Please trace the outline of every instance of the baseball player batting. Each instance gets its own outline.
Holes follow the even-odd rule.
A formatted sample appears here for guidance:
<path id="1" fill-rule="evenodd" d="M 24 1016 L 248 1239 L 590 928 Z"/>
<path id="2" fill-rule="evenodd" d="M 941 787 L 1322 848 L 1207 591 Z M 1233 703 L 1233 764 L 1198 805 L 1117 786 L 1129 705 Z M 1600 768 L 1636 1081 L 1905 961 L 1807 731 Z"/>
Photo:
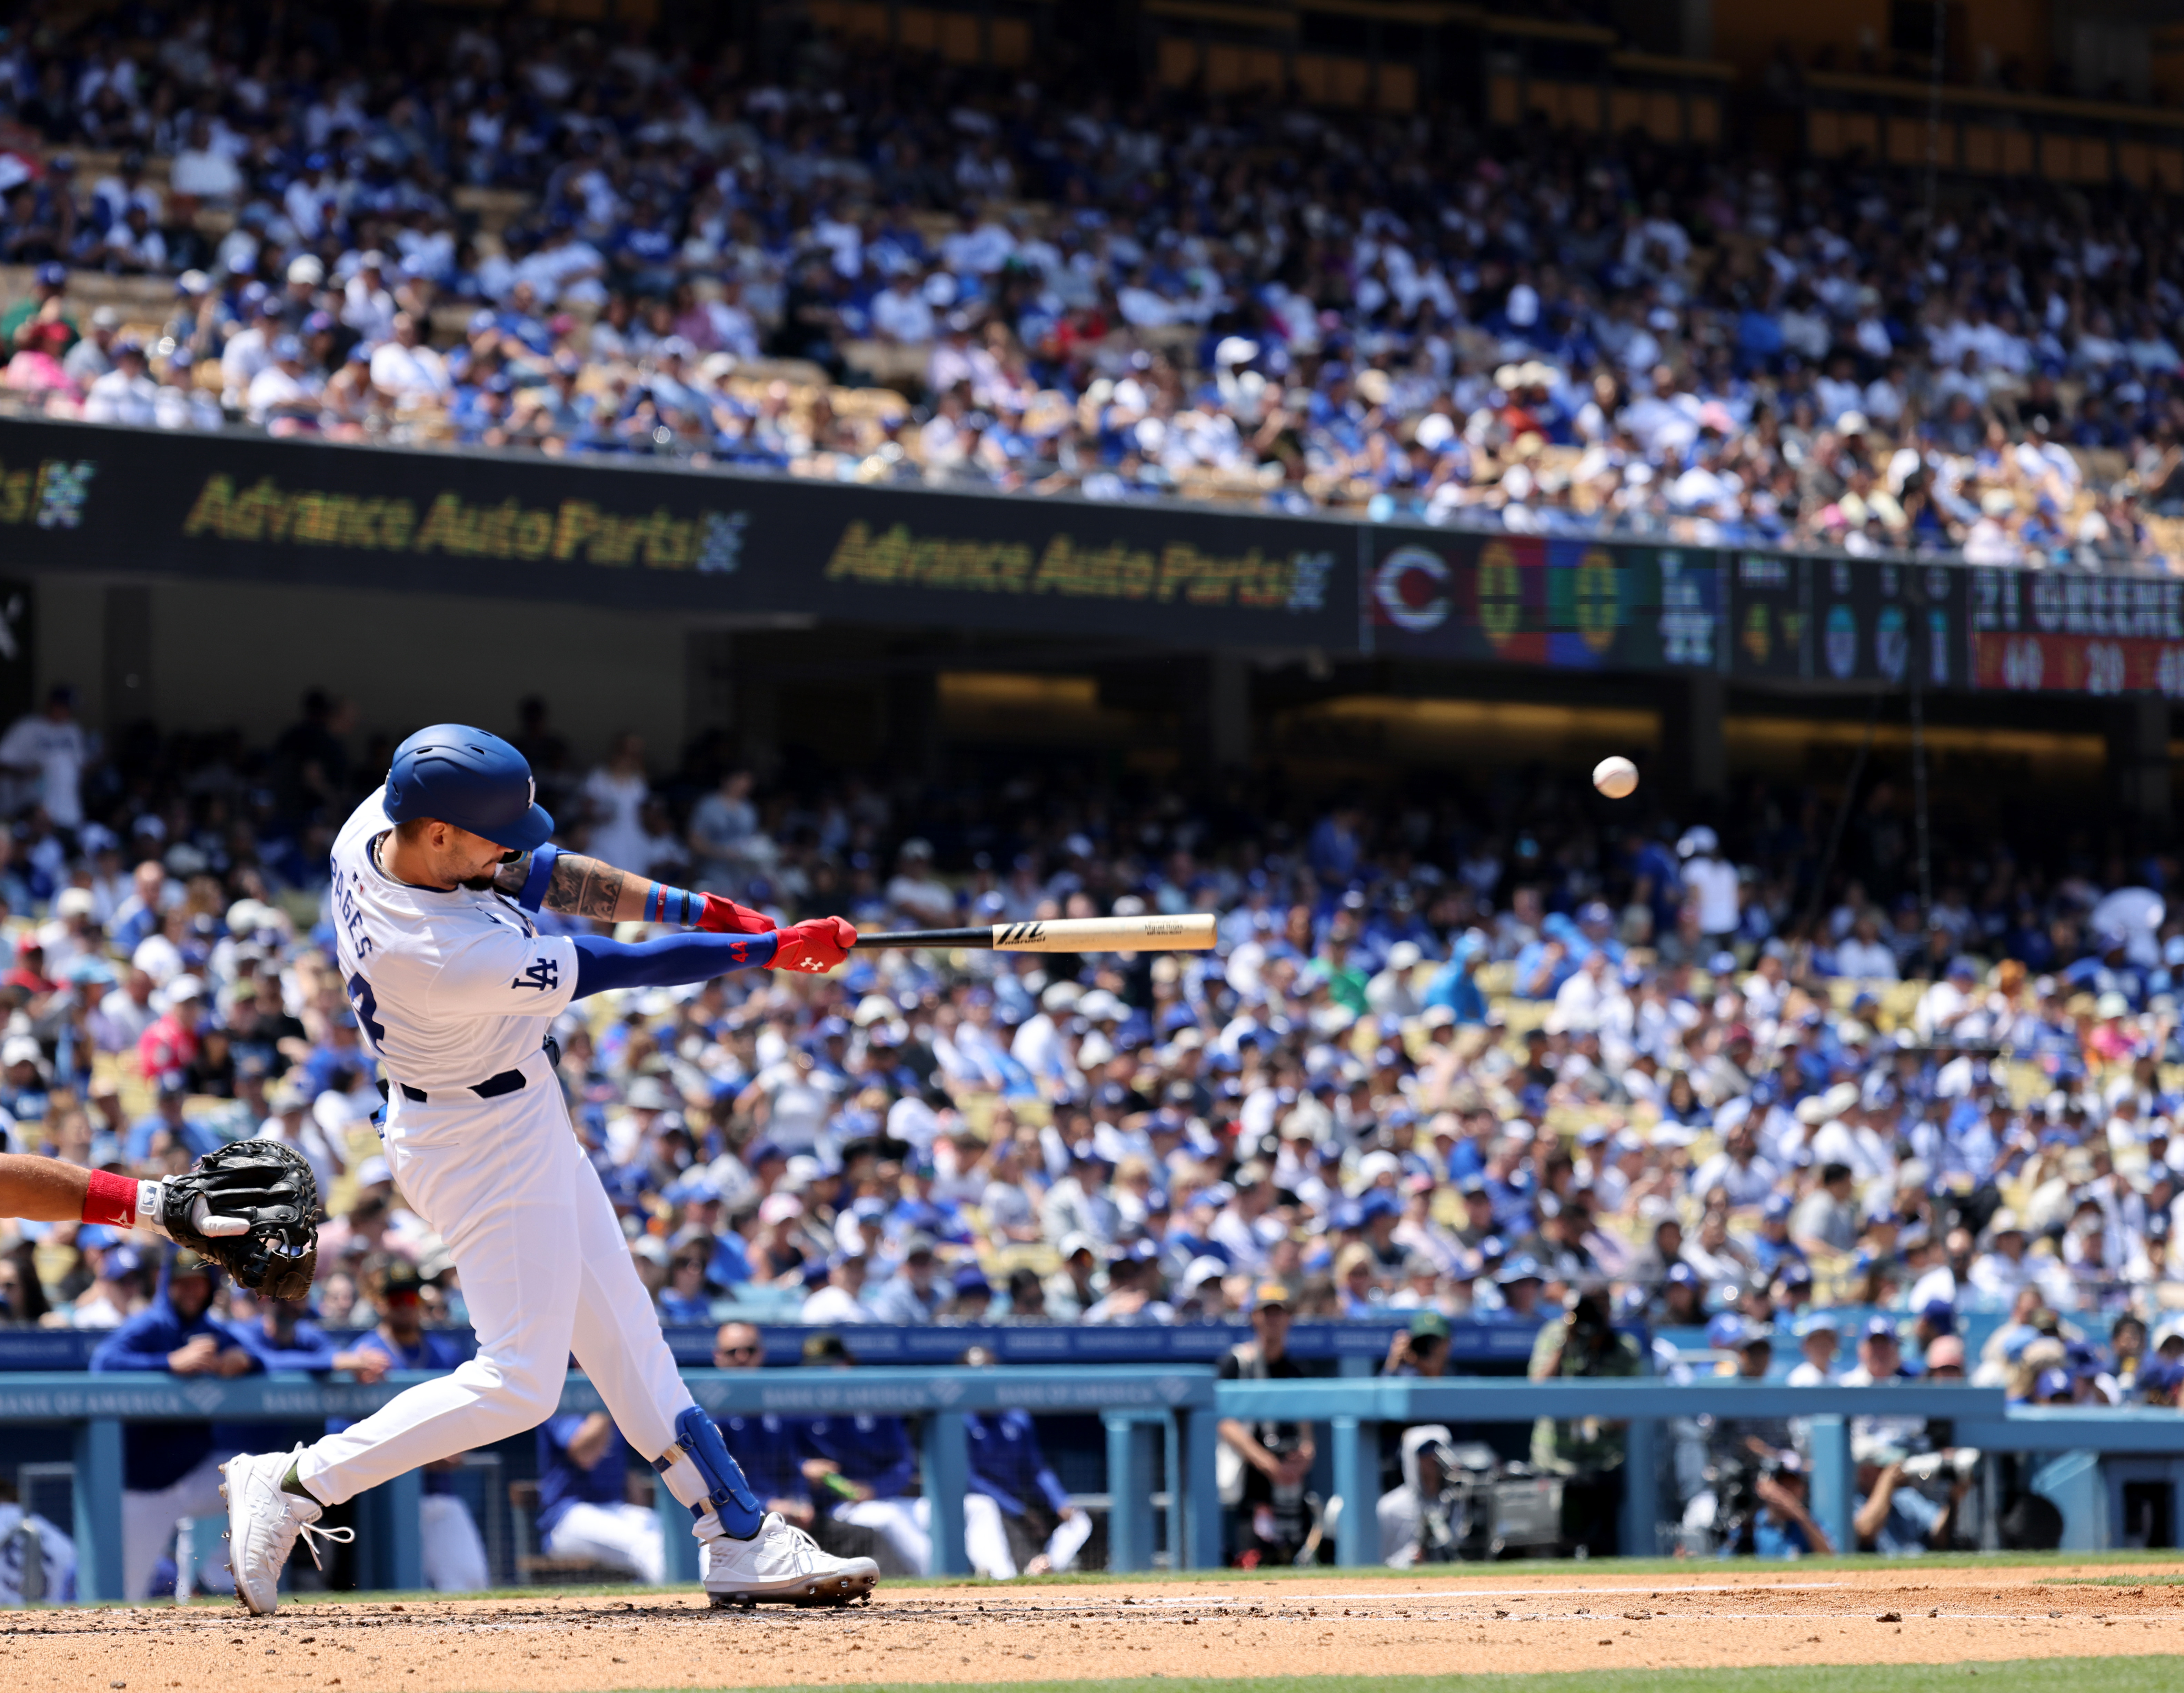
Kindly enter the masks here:
<path id="1" fill-rule="evenodd" d="M 418 731 L 398 747 L 386 782 L 347 821 L 332 847 L 332 908 L 339 968 L 363 1036 L 381 1062 L 388 1098 L 382 1132 L 391 1171 L 408 1204 L 443 1238 L 456 1265 L 478 1341 L 476 1357 L 448 1375 L 409 1388 L 364 1421 L 290 1453 L 237 1456 L 223 1467 L 236 1593 L 253 1613 L 274 1612 L 280 1573 L 300 1533 L 316 1557 L 321 1510 L 426 1463 L 530 1430 L 556 1411 L 571 1352 L 627 1438 L 693 1517 L 712 1603 L 841 1603 L 870 1592 L 878 1574 L 872 1560 L 833 1558 L 755 1499 L 712 1423 L 681 1380 L 604 1188 L 575 1137 L 546 1044 L 549 1025 L 574 999 L 610 989 L 683 985 L 751 966 L 822 972 L 843 961 L 856 932 L 838 917 L 775 930 L 769 919 L 717 897 L 669 888 L 545 844 L 553 829 L 521 753 L 496 735 L 445 724 Z M 539 934 L 531 915 L 541 908 L 591 919 L 690 923 L 697 930 L 636 945 Z"/>

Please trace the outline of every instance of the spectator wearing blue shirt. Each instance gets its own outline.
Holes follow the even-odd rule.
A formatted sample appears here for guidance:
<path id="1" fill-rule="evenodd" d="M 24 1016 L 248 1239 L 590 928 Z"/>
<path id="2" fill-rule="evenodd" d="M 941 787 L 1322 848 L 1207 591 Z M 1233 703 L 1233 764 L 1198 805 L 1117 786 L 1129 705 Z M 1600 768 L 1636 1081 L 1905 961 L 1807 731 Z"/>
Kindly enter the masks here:
<path id="1" fill-rule="evenodd" d="M 191 1160 L 208 1154 L 223 1143 L 220 1135 L 209 1125 L 187 1118 L 184 1107 L 187 1093 L 187 1078 L 178 1071 L 162 1076 L 157 1087 L 155 1113 L 138 1120 L 129 1129 L 122 1151 L 131 1165 L 148 1162 L 164 1131 L 170 1146 L 185 1148 Z"/>
<path id="2" fill-rule="evenodd" d="M 2129 958 L 2126 948 L 2127 937 L 2118 929 L 2103 929 L 2095 933 L 2092 951 L 2070 963 L 2060 972 L 2061 979 L 2072 988 L 2099 996 L 2110 992 L 2120 993 L 2131 1012 L 2143 1009 L 2146 997 L 2145 973 Z"/>
<path id="3" fill-rule="evenodd" d="M 1779 1191 L 1770 1194 L 1762 1205 L 1758 1232 L 1745 1238 L 1743 1243 L 1758 1270 L 1769 1277 L 1786 1261 L 1802 1261 L 1804 1254 L 1789 1236 L 1789 1221 L 1796 1204 L 1790 1194 Z"/>
<path id="4" fill-rule="evenodd" d="M 141 862 L 131 874 L 131 891 L 119 902 L 106 925 L 107 935 L 120 956 L 132 957 L 138 944 L 162 926 L 164 906 L 168 903 L 166 874 L 156 858 Z"/>
<path id="5" fill-rule="evenodd" d="M 925 1325 L 932 1322 L 945 1297 L 934 1284 L 934 1243 L 929 1237 L 921 1234 L 907 1238 L 902 1265 L 878 1290 L 871 1300 L 876 1321 L 904 1325 Z"/>
<path id="6" fill-rule="evenodd" d="M 538 1544 L 549 1556 L 584 1559 L 658 1584 L 665 1579 L 665 1547 L 660 1521 L 651 1508 L 630 1502 L 627 1485 L 632 1453 L 608 1414 L 598 1412 L 585 1416 L 556 1416 L 540 1426 L 537 1434 L 540 1502 L 537 1526 Z"/>
<path id="7" fill-rule="evenodd" d="M 1513 966 L 1513 990 L 1518 997 L 1550 1001 L 1578 968 L 1587 950 L 1580 931 L 1565 914 L 1550 914 L 1543 922 L 1541 936 L 1527 942 L 1518 952 Z"/>
<path id="8" fill-rule="evenodd" d="M 131 1601 L 149 1597 L 153 1573 L 181 1520 L 226 1517 L 214 1428 L 210 1422 L 131 1422 L 124 1431 L 123 1552 L 124 1596 Z M 257 1355 L 237 1334 L 209 1314 L 214 1290 L 215 1267 L 192 1251 L 180 1248 L 168 1254 L 153 1302 L 98 1345 L 89 1366 L 93 1372 L 136 1372 L 226 1379 L 263 1371 Z M 224 1542 L 202 1572 L 208 1587 L 228 1579 Z"/>
<path id="9" fill-rule="evenodd" d="M 712 1316 L 712 1296 L 706 1285 L 708 1266 L 713 1254 L 710 1242 L 695 1238 L 676 1249 L 670 1264 L 668 1279 L 655 1298 L 663 1325 L 695 1325 L 708 1322 Z"/>
<path id="10" fill-rule="evenodd" d="M 1323 883 L 1340 889 L 1354 878 L 1362 852 L 1359 834 L 1362 815 L 1356 805 L 1345 803 L 1321 819 L 1312 831 L 1308 844 L 1309 862 Z M 1315 405 L 1323 403 L 1316 398 Z"/>
<path id="11" fill-rule="evenodd" d="M 327 1017 L 326 1040 L 311 1049 L 303 1064 L 304 1080 L 315 1098 L 326 1091 L 350 1092 L 357 1086 L 359 1078 L 372 1075 L 373 1059 L 361 1046 L 354 1013 L 338 1009 Z"/>
<path id="12" fill-rule="evenodd" d="M 1446 1008 L 1457 1025 L 1484 1025 L 1487 1018 L 1487 1001 L 1477 979 L 1478 969 L 1486 960 L 1487 949 L 1480 938 L 1468 934 L 1457 941 L 1449 960 L 1430 979 L 1424 999 L 1429 1017 L 1434 1009 Z"/>

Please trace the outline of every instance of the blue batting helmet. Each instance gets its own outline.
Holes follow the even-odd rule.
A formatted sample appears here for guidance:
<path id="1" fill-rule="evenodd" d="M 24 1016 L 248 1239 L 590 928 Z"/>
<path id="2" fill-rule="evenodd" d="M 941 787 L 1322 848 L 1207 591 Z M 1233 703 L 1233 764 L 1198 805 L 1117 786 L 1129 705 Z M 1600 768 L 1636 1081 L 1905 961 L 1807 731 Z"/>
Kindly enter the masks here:
<path id="1" fill-rule="evenodd" d="M 387 779 L 383 807 L 389 819 L 397 823 L 430 819 L 450 824 L 513 851 L 532 851 L 548 841 L 555 825 L 550 815 L 536 802 L 536 785 L 526 757 L 512 745 L 490 733 L 460 724 L 437 724 L 417 731 L 397 747 Z"/>

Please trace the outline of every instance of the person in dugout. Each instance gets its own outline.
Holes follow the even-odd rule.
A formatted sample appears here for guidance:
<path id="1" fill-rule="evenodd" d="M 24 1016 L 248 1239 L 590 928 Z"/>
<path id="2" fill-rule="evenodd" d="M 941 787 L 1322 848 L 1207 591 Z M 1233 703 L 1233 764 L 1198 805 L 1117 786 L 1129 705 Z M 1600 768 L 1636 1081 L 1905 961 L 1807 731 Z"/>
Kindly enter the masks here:
<path id="1" fill-rule="evenodd" d="M 966 1421 L 971 1492 L 991 1500 L 1000 1511 L 1010 1561 L 1005 1575 L 1059 1573 L 1071 1569 L 1093 1526 L 1089 1514 L 1074 1505 L 1041 1450 L 1031 1413 L 1020 1409 L 967 1413 Z M 997 1359 L 984 1348 L 972 1348 L 961 1361 L 968 1366 L 990 1366 Z"/>
<path id="2" fill-rule="evenodd" d="M 586 1560 L 656 1584 L 665 1580 L 665 1545 L 660 1521 L 651 1507 L 629 1499 L 628 1475 L 632 1461 L 630 1448 L 609 1415 L 598 1413 L 552 1416 L 538 1429 L 539 1507 L 536 1531 L 540 1549 L 552 1557 Z"/>
<path id="3" fill-rule="evenodd" d="M 122 1562 L 125 1599 L 134 1601 L 150 1596 L 156 1569 L 181 1521 L 218 1521 L 224 1516 L 220 1472 L 223 1431 L 209 1422 L 140 1422 L 127 1424 L 124 1436 Z M 151 1305 L 114 1331 L 92 1352 L 92 1372 L 157 1372 L 218 1380 L 263 1372 L 263 1364 L 237 1333 L 210 1315 L 218 1267 L 188 1248 L 170 1249 L 161 1267 L 158 1290 Z M 226 1543 L 208 1534 L 209 1546 L 196 1581 L 209 1591 L 223 1588 L 229 1580 Z M 189 1550 L 177 1544 L 178 1563 Z"/>
<path id="4" fill-rule="evenodd" d="M 836 1522 L 873 1530 L 899 1567 L 920 1577 L 933 1573 L 931 1529 L 932 1500 L 915 1494 L 918 1478 L 917 1455 L 905 1419 L 898 1416 L 859 1414 L 811 1417 L 803 1422 L 804 1473 L 822 1507 Z M 988 1495 L 972 1491 L 962 1500 L 965 1549 L 974 1572 L 1001 1579 L 1015 1573 L 998 1505 Z M 855 1361 L 837 1335 L 808 1338 L 804 1363 L 851 1367 Z"/>
<path id="5" fill-rule="evenodd" d="M 417 1269 L 405 1260 L 391 1260 L 381 1276 L 378 1294 L 382 1320 L 348 1351 L 333 1355 L 333 1366 L 350 1369 L 363 1381 L 378 1381 L 390 1370 L 449 1372 L 465 1361 L 465 1349 L 451 1333 L 423 1327 L 423 1280 Z M 487 1547 L 468 1505 L 456 1491 L 454 1472 L 461 1467 L 460 1456 L 424 1465 L 419 1506 L 423 1578 L 428 1590 L 443 1592 L 476 1592 L 492 1585 Z M 332 1434 L 352 1425 L 348 1420 L 329 1420 L 326 1432 Z M 268 1369 L 281 1367 L 268 1357 Z"/>

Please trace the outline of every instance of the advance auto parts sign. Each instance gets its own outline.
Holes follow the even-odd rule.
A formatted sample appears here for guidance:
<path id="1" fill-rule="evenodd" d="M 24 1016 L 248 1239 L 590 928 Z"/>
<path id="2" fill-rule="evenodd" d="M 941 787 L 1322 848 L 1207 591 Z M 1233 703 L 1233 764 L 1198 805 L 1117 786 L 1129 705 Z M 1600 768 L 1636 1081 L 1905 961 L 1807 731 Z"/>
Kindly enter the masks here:
<path id="1" fill-rule="evenodd" d="M 73 487 L 60 522 L 25 525 L 11 547 L 28 568 L 145 572 L 220 578 L 624 604 L 739 605 L 757 596 L 744 580 L 746 479 L 558 466 L 539 461 L 274 441 L 249 437 L 14 422 L 0 423 L 0 465 L 32 457 L 65 463 L 67 478 L 44 473 L 27 506 L 53 506 Z M 7 477 L 0 473 L 0 522 L 8 518 Z"/>
<path id="2" fill-rule="evenodd" d="M 1024 627 L 1164 640 L 1354 649 L 1357 526 L 1345 523 L 1050 499 L 959 497 L 872 489 L 862 495 L 830 489 L 825 495 L 829 545 L 819 573 L 819 608 L 839 617 L 939 621 L 995 628 Z"/>
<path id="3" fill-rule="evenodd" d="M 75 425 L 0 422 L 0 525 L 14 523 L 25 568 L 154 571 L 187 575 L 695 610 L 1105 635 L 1169 643 L 1355 648 L 1357 527 L 1350 524 L 1050 499 L 872 489 L 780 477 L 622 463 L 370 448 Z"/>
<path id="4" fill-rule="evenodd" d="M 1715 670 L 1725 662 L 1721 630 L 1724 598 L 1718 555 L 1701 549 L 1611 546 L 1594 540 L 1509 535 L 1413 535 L 1379 531 L 1366 590 L 1365 623 L 1372 651 L 1391 656 L 1506 662 L 1558 668 Z"/>
<path id="5" fill-rule="evenodd" d="M 638 514 L 618 515 L 590 500 L 569 498 L 550 506 L 526 506 L 513 497 L 489 506 L 466 501 L 457 490 L 443 490 L 423 512 L 405 496 L 370 496 L 310 489 L 284 489 L 270 476 L 240 489 L 228 475 L 217 472 L 207 478 L 181 528 L 186 539 L 212 535 L 230 542 L 281 544 L 512 561 L 580 561 L 597 565 L 734 571 L 739 562 L 744 515 L 705 511 L 694 518 L 676 517 L 665 505 Z"/>

